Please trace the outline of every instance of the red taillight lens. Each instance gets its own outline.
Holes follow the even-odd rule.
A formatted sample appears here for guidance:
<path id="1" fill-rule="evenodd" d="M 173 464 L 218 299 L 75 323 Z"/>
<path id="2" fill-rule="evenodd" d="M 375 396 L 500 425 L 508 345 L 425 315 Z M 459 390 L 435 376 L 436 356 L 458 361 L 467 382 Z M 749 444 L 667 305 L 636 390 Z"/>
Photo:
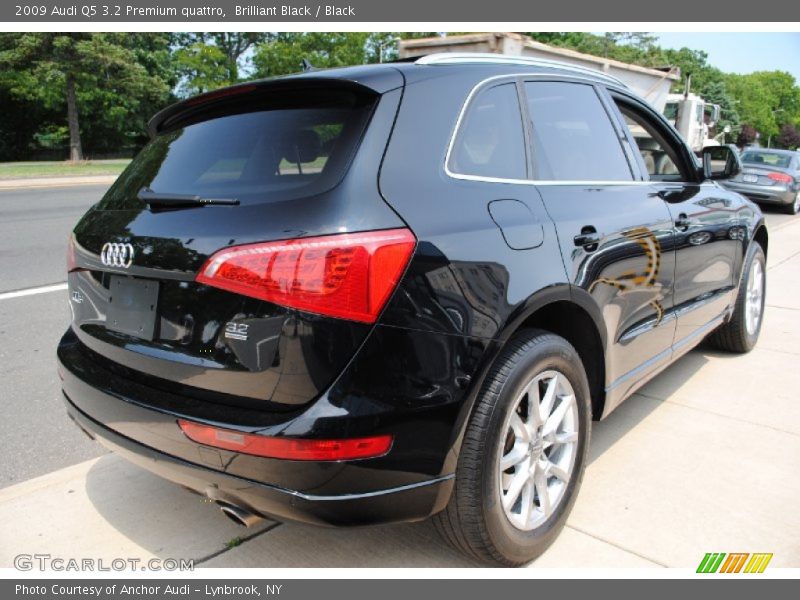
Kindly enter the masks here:
<path id="1" fill-rule="evenodd" d="M 786 183 L 791 183 L 794 181 L 790 175 L 778 172 L 771 172 L 766 176 L 770 179 L 777 182 Z"/>
<path id="2" fill-rule="evenodd" d="M 314 313 L 369 323 L 374 322 L 397 284 L 413 252 L 417 240 L 407 228 L 307 238 L 230 247 L 217 252 L 203 266 L 196 278 L 198 282 L 233 292 Z"/>
<path id="3" fill-rule="evenodd" d="M 199 443 L 240 453 L 273 458 L 292 460 L 331 461 L 371 458 L 385 455 L 392 446 L 392 436 L 388 435 L 361 438 L 326 440 L 269 437 L 256 434 L 250 434 L 228 429 L 219 428 L 179 419 L 178 424 L 188 438 Z"/>

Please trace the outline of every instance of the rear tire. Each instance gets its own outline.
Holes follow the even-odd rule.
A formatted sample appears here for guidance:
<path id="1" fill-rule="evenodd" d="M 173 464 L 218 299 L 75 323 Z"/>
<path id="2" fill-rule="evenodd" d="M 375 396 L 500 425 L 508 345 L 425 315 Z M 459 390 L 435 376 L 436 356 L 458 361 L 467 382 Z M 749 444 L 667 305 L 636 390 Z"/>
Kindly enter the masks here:
<path id="1" fill-rule="evenodd" d="M 759 336 L 763 318 L 766 288 L 766 263 L 763 250 L 757 242 L 753 242 L 750 246 L 745 261 L 733 314 L 728 322 L 722 325 L 709 336 L 709 340 L 713 345 L 722 350 L 738 353 L 747 353 L 756 345 Z"/>
<path id="2" fill-rule="evenodd" d="M 564 525 L 575 501 L 584 471 L 591 427 L 591 399 L 585 370 L 575 349 L 564 338 L 539 330 L 527 330 L 516 335 L 507 345 L 488 375 L 468 423 L 457 466 L 455 487 L 447 508 L 433 518 L 441 536 L 458 550 L 479 561 L 500 566 L 520 566 L 539 556 L 555 539 Z"/>
<path id="3" fill-rule="evenodd" d="M 798 214 L 800 211 L 800 191 L 798 191 L 795 196 L 793 203 L 784 206 L 784 210 L 787 214 L 794 215 Z"/>

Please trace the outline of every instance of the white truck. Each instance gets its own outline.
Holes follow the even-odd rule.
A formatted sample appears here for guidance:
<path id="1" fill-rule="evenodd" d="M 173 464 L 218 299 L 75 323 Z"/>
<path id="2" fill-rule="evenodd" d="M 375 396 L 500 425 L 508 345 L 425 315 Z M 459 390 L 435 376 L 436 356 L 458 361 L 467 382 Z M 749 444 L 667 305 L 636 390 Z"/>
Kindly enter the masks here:
<path id="1" fill-rule="evenodd" d="M 399 58 L 406 58 L 440 52 L 451 52 L 466 53 L 470 52 L 500 54 L 535 58 L 572 64 L 605 72 L 623 82 L 665 116 L 675 127 L 695 152 L 700 152 L 704 146 L 719 145 L 713 137 L 720 112 L 719 105 L 706 103 L 702 98 L 690 92 L 690 81 L 687 77 L 687 94 L 670 94 L 670 87 L 680 79 L 680 70 L 675 67 L 660 69 L 649 68 L 540 43 L 525 35 L 514 33 L 477 33 L 442 37 L 399 40 Z"/>

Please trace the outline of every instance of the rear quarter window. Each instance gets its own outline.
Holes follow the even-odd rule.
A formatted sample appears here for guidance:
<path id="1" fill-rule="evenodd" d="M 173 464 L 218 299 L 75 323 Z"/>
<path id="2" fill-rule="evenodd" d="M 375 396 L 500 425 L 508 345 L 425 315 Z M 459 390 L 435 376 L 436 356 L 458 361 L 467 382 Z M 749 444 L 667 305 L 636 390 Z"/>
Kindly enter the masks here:
<path id="1" fill-rule="evenodd" d="M 232 104 L 228 110 L 158 135 L 141 151 L 115 183 L 98 206 L 102 210 L 141 208 L 141 203 L 136 196 L 143 186 L 160 193 L 197 195 L 206 198 L 236 198 L 243 204 L 278 201 L 321 193 L 335 186 L 344 174 L 366 127 L 377 97 L 371 94 L 337 90 L 271 97 L 264 103 L 249 101 L 244 105 Z"/>
<path id="2" fill-rule="evenodd" d="M 594 88 L 587 84 L 542 81 L 525 83 L 525 89 L 532 132 L 533 156 L 536 180 L 587 181 L 632 181 L 632 173 L 617 134 Z"/>
<path id="3" fill-rule="evenodd" d="M 525 179 L 527 175 L 527 163 L 522 120 L 516 85 L 512 83 L 505 83 L 480 91 L 470 103 L 459 127 L 448 162 L 448 168 L 452 173 L 483 178 L 516 179 Z"/>

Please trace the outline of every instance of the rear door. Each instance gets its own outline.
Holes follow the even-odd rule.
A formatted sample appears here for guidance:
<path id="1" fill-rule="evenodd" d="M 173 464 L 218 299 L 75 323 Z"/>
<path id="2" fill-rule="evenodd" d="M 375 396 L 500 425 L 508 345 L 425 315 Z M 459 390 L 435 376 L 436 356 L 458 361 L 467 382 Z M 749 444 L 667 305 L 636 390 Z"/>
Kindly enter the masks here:
<path id="1" fill-rule="evenodd" d="M 562 254 L 568 276 L 574 285 L 590 295 L 603 317 L 608 342 L 606 368 L 607 412 L 643 378 L 669 360 L 675 322 L 668 318 L 673 305 L 674 254 L 672 250 L 673 233 L 670 214 L 664 202 L 642 178 L 627 140 L 618 124 L 612 119 L 602 90 L 590 83 L 559 81 L 532 80 L 525 83 L 527 115 L 531 125 L 531 143 L 537 187 L 557 228 Z"/>
<path id="2" fill-rule="evenodd" d="M 632 142 L 639 150 L 639 156 L 650 183 L 650 193 L 664 199 L 669 211 L 674 229 L 675 258 L 674 309 L 677 324 L 674 340 L 674 351 L 679 352 L 692 348 L 691 342 L 717 325 L 732 299 L 732 291 L 737 282 L 738 266 L 741 262 L 742 236 L 739 213 L 746 203 L 737 195 L 725 190 L 714 183 L 701 181 L 694 157 L 675 133 L 662 119 L 641 101 L 622 93 L 614 93 L 614 100 Z"/>

